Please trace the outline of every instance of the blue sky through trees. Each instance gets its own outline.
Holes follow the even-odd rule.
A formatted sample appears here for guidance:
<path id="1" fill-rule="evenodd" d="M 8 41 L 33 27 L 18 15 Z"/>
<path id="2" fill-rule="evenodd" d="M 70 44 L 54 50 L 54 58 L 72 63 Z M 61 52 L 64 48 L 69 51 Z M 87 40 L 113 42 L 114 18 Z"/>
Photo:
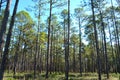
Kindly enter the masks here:
<path id="1" fill-rule="evenodd" d="M 18 11 L 25 10 L 25 8 L 29 7 L 30 5 L 34 5 L 34 2 L 33 4 L 32 0 L 20 0 L 19 2 Z M 71 0 L 71 11 L 73 11 L 75 7 L 78 7 L 80 3 L 80 0 Z M 13 0 L 12 3 L 11 10 L 13 8 L 15 0 Z M 66 3 L 66 5 L 67 5 L 67 4 Z"/>

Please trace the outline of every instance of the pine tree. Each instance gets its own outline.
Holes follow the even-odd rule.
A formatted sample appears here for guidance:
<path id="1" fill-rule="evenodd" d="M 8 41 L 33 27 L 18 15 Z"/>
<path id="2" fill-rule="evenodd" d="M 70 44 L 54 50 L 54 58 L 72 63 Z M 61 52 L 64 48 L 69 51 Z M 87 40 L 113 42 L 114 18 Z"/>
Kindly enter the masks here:
<path id="1" fill-rule="evenodd" d="M 93 21 L 94 29 L 95 41 L 96 48 L 97 56 L 97 62 L 98 74 L 98 79 L 101 80 L 101 69 L 100 56 L 99 50 L 98 39 L 96 27 L 95 17 L 94 8 L 94 4 L 93 0 L 91 0 L 91 4 L 92 12 Z"/>
<path id="2" fill-rule="evenodd" d="M 12 16 L 9 28 L 6 40 L 5 49 L 3 55 L 1 66 L 0 71 L 0 80 L 4 79 L 3 78 L 3 76 L 6 66 L 7 59 L 9 51 L 9 47 L 12 34 L 12 30 L 14 25 L 15 16 L 17 11 L 17 7 L 19 2 L 19 0 L 16 0 L 13 13 Z"/>

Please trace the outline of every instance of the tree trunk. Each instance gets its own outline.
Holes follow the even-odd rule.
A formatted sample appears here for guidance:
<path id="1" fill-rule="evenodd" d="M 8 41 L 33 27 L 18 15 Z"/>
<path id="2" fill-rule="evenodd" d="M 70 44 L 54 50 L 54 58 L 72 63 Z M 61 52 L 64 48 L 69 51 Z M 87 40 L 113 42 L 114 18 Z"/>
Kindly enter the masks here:
<path id="1" fill-rule="evenodd" d="M 104 44 L 105 56 L 105 61 L 106 69 L 107 79 L 109 79 L 109 75 L 108 64 L 108 58 L 107 51 L 106 40 L 105 27 L 103 22 L 103 18 L 101 10 L 100 12 L 101 23 L 103 34 Z"/>
<path id="2" fill-rule="evenodd" d="M 18 59 L 19 46 L 19 41 L 18 43 L 15 54 L 14 59 L 13 72 L 13 76 L 17 75 L 16 74 L 16 66 Z"/>
<path id="3" fill-rule="evenodd" d="M 101 80 L 101 69 L 100 56 L 99 50 L 98 39 L 96 25 L 95 18 L 94 9 L 94 5 L 93 0 L 91 0 L 91 4 L 92 12 L 93 19 L 94 31 L 95 39 L 96 47 L 97 57 L 97 61 L 98 73 L 98 79 Z"/>
<path id="4" fill-rule="evenodd" d="M 17 11 L 17 7 L 19 2 L 19 0 L 16 0 L 14 9 L 13 14 L 11 20 L 9 29 L 6 40 L 5 48 L 2 60 L 0 72 L 0 80 L 4 79 L 3 78 L 4 73 L 6 66 L 7 59 L 9 50 L 10 41 L 12 33 L 12 31 L 14 24 L 15 16 Z M 8 0 L 8 2 L 9 2 L 9 1 Z M 8 8 L 9 8 L 9 7 L 8 6 Z M 8 10 L 8 12 L 9 12 L 9 11 Z"/>
<path id="5" fill-rule="evenodd" d="M 37 42 L 36 40 L 36 44 L 34 56 L 34 80 L 36 77 L 36 63 L 37 65 L 36 58 L 38 56 L 36 56 L 38 52 L 37 46 Z"/>
<path id="6" fill-rule="evenodd" d="M 53 51 L 53 24 L 51 27 L 51 46 L 50 50 L 51 48 L 50 53 L 50 75 L 52 71 L 52 66 L 53 66 L 52 62 L 53 54 L 52 55 Z"/>
<path id="7" fill-rule="evenodd" d="M 67 49 L 65 55 L 65 80 L 68 80 L 69 72 L 69 43 L 70 31 L 70 0 L 68 0 L 68 34 L 67 38 L 68 36 L 67 41 Z"/>
<path id="8" fill-rule="evenodd" d="M 6 30 L 8 20 L 9 14 L 9 12 L 11 0 L 8 0 L 7 3 L 5 10 L 4 15 L 1 26 L 0 33 L 0 51 L 1 49 L 0 53 L 2 56 L 2 51 L 4 42 L 4 38 Z"/>
<path id="9" fill-rule="evenodd" d="M 81 45 L 82 47 L 81 42 L 81 28 L 80 17 L 79 19 L 79 59 L 80 71 L 80 75 L 82 78 L 82 60 L 81 49 Z"/>
<path id="10" fill-rule="evenodd" d="M 73 45 L 73 72 L 75 72 L 76 68 L 76 64 L 75 53 L 75 42 Z"/>
<path id="11" fill-rule="evenodd" d="M 40 24 L 40 11 L 41 13 L 40 9 L 41 8 L 39 8 L 38 19 L 38 26 L 37 30 L 36 43 L 36 47 L 34 57 L 34 80 L 36 78 L 36 74 L 37 64 L 38 66 L 37 61 L 37 53 L 39 58 L 39 48 L 40 50 L 39 41 L 40 43 L 39 36 Z M 38 2 L 41 3 L 41 0 Z M 41 5 L 40 3 L 39 7 L 40 6 Z"/>
<path id="12" fill-rule="evenodd" d="M 48 63 L 50 51 L 50 33 L 51 21 L 52 8 L 52 0 L 50 0 L 50 9 L 49 20 L 48 31 L 48 35 L 47 48 L 46 61 L 46 76 L 44 77 L 48 78 L 48 72 L 49 68 Z"/>

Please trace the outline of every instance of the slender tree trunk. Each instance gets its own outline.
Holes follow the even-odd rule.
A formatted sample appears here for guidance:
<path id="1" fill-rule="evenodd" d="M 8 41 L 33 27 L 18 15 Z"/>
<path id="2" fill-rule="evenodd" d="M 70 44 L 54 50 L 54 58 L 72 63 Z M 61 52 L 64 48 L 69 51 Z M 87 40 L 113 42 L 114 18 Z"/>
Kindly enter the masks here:
<path id="1" fill-rule="evenodd" d="M 0 53 L 2 56 L 2 51 L 4 42 L 4 38 L 6 30 L 8 20 L 9 14 L 9 12 L 11 0 L 7 0 L 7 4 L 5 9 L 4 16 L 3 18 L 1 27 L 0 32 L 0 51 L 1 49 Z"/>
<path id="2" fill-rule="evenodd" d="M 4 73 L 6 66 L 7 58 L 9 50 L 10 41 L 12 33 L 12 31 L 14 24 L 15 16 L 17 11 L 17 7 L 19 2 L 19 0 L 16 0 L 14 9 L 13 14 L 11 20 L 9 29 L 6 40 L 5 48 L 2 60 L 0 71 L 0 80 L 4 79 L 3 78 Z M 9 2 L 9 1 L 8 0 L 8 2 Z M 9 11 L 8 10 L 8 12 L 9 12 Z"/>
<path id="3" fill-rule="evenodd" d="M 39 48 L 40 50 L 39 41 L 40 43 L 39 36 L 40 24 L 40 12 L 41 12 L 39 7 L 38 20 L 38 26 L 37 30 L 36 43 L 36 47 L 34 57 L 34 80 L 36 78 L 36 74 L 37 64 L 38 66 L 37 61 L 37 54 L 39 58 Z M 38 2 L 41 3 L 41 0 Z M 39 6 L 40 6 L 40 5 L 39 4 Z"/>
<path id="4" fill-rule="evenodd" d="M 39 48 L 40 50 L 39 43 L 39 36 L 40 24 L 40 9 L 39 9 L 38 22 L 37 34 L 36 39 L 36 46 L 34 56 L 34 80 L 36 77 L 36 71 L 38 66 L 37 61 L 37 57 L 39 60 Z"/>
<path id="5" fill-rule="evenodd" d="M 95 39 L 96 47 L 97 57 L 97 61 L 98 73 L 98 79 L 101 80 L 101 69 L 100 56 L 99 50 L 98 39 L 97 32 L 95 19 L 94 6 L 93 0 L 91 0 L 91 4 L 92 10 L 93 19 L 94 31 Z"/>
<path id="6" fill-rule="evenodd" d="M 82 60 L 81 49 L 81 45 L 82 47 L 81 42 L 81 28 L 80 17 L 79 19 L 79 59 L 80 71 L 80 75 L 82 78 Z"/>
<path id="7" fill-rule="evenodd" d="M 16 74 L 16 66 L 18 59 L 19 46 L 19 42 L 21 41 L 18 41 L 18 42 L 15 54 L 14 59 L 13 72 L 13 76 L 17 75 Z M 20 40 L 20 39 L 19 38 L 19 40 Z"/>
<path id="8" fill-rule="evenodd" d="M 36 77 L 36 66 L 37 62 L 36 59 L 37 55 L 36 57 L 38 51 L 37 50 L 37 41 L 36 44 L 34 56 L 34 80 Z"/>
<path id="9" fill-rule="evenodd" d="M 59 66 L 58 59 L 58 49 L 56 45 L 56 54 L 55 59 L 56 63 L 55 68 L 58 73 L 58 67 L 59 69 L 58 64 Z M 56 43 L 59 44 L 59 38 L 58 38 Z M 59 36 L 59 32 L 57 32 L 56 35 Z"/>
<path id="10" fill-rule="evenodd" d="M 67 29 L 66 31 L 65 21 L 65 17 L 64 20 L 64 54 L 68 53 L 67 52 L 67 39 L 66 36 L 67 38 L 66 33 Z"/>
<path id="11" fill-rule="evenodd" d="M 75 42 L 73 45 L 73 71 L 74 73 L 76 69 L 76 65 L 75 54 Z"/>
<path id="12" fill-rule="evenodd" d="M 65 17 L 64 20 L 64 52 L 66 55 L 66 44 L 67 46 L 66 41 L 66 32 L 65 21 Z"/>
<path id="13" fill-rule="evenodd" d="M 106 42 L 106 38 L 105 34 L 106 36 L 105 31 L 105 27 L 103 22 L 103 18 L 101 10 L 100 12 L 101 24 L 103 32 L 104 45 L 105 55 L 105 61 L 106 69 L 107 79 L 109 79 L 109 75 L 108 64 L 108 59 L 107 50 Z"/>
<path id="14" fill-rule="evenodd" d="M 40 70 L 39 68 L 41 74 L 42 71 L 42 62 L 43 64 L 42 59 L 43 55 L 42 57 L 43 53 L 42 55 L 42 49 L 40 45 L 40 53 L 39 57 L 40 55 L 39 61 L 40 59 L 40 68 L 39 66 Z"/>
<path id="15" fill-rule="evenodd" d="M 52 55 L 53 51 L 53 24 L 51 27 L 51 46 L 50 50 L 51 48 L 50 53 L 50 75 L 52 71 L 52 64 L 53 66 L 52 62 L 53 54 Z"/>
<path id="16" fill-rule="evenodd" d="M 56 47 L 56 38 L 55 34 L 56 36 L 55 31 L 54 29 L 53 34 L 52 36 L 54 41 L 52 42 L 53 48 L 52 49 L 53 51 L 51 52 L 55 54 L 52 54 L 52 71 L 54 72 L 55 61 L 54 60 L 55 57 L 54 57 L 56 53 L 55 49 Z"/>
<path id="17" fill-rule="evenodd" d="M 68 0 L 68 34 L 67 38 L 68 36 L 67 41 L 67 49 L 65 55 L 65 80 L 68 80 L 69 72 L 69 43 L 70 31 L 70 0 Z"/>
<path id="18" fill-rule="evenodd" d="M 99 53 L 101 53 L 100 57 L 101 55 L 100 59 L 101 57 L 101 63 L 102 69 L 101 70 L 104 74 L 105 72 L 105 61 L 104 63 L 105 59 L 105 51 L 104 47 L 103 34 L 102 28 L 99 29 L 100 33 L 99 31 L 100 37 L 99 49 Z"/>
<path id="19" fill-rule="evenodd" d="M 91 70 L 92 68 L 92 74 L 95 70 L 94 69 L 94 61 L 95 63 L 94 58 L 95 57 L 93 52 L 91 56 L 92 60 L 92 66 Z"/>
<path id="20" fill-rule="evenodd" d="M 21 73 L 23 71 L 25 71 L 25 63 L 26 55 L 25 57 L 26 51 L 25 51 L 27 44 L 26 46 L 26 41 L 24 44 L 24 49 L 23 47 L 22 51 L 21 64 L 21 71 L 20 69 Z M 24 34 L 23 35 L 24 37 Z M 22 46 L 21 45 L 21 47 L 22 47 Z"/>
<path id="21" fill-rule="evenodd" d="M 46 78 L 48 78 L 48 72 L 49 68 L 48 63 L 50 51 L 50 33 L 51 21 L 52 8 L 52 0 L 50 0 L 50 9 L 49 20 L 48 31 L 48 35 L 47 48 L 46 61 Z"/>
<path id="22" fill-rule="evenodd" d="M 94 65 L 93 69 L 94 67 L 94 72 L 96 72 L 96 58 L 97 60 L 95 53 L 96 55 L 95 49 L 96 51 L 95 47 L 96 48 L 94 41 L 95 43 L 95 36 L 94 39 L 92 42 L 92 44 L 94 52 L 93 51 L 94 57 L 93 55 L 94 59 Z M 94 34 L 93 33 L 93 35 L 94 35 Z"/>
<path id="23" fill-rule="evenodd" d="M 42 49 L 40 43 L 40 36 L 38 34 L 38 57 L 39 61 L 40 61 L 38 65 L 39 65 L 39 69 L 41 73 L 41 67 L 42 61 L 41 57 L 42 59 L 42 52 L 41 54 Z M 41 33 L 40 29 L 41 29 L 40 23 L 41 11 L 41 7 L 40 9 L 41 5 L 41 0 L 39 0 L 39 4 L 40 8 L 39 6 L 38 19 L 38 33 Z"/>

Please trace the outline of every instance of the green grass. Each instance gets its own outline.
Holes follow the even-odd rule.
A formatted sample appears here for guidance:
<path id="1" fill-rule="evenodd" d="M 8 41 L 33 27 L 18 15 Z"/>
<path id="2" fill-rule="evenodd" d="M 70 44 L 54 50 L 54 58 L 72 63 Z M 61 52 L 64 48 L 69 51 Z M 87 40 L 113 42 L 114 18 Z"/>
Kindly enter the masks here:
<path id="1" fill-rule="evenodd" d="M 34 80 L 34 78 L 33 73 L 16 73 L 16 75 L 17 76 L 13 77 L 13 73 L 11 72 L 9 73 L 5 73 L 4 75 L 4 79 L 2 80 Z M 81 78 L 79 73 L 69 73 L 69 80 L 98 80 L 98 78 L 97 73 L 83 73 L 83 75 Z M 49 78 L 47 79 L 45 79 L 45 73 L 43 72 L 44 73 L 39 74 L 41 73 L 37 73 L 36 78 L 35 80 L 65 80 L 64 73 L 56 73 L 58 72 L 50 74 L 49 73 Z M 111 73 L 110 75 L 110 79 L 108 80 L 119 80 L 120 76 L 120 74 Z M 107 80 L 106 77 L 106 76 L 104 73 L 102 76 L 102 80 Z"/>

